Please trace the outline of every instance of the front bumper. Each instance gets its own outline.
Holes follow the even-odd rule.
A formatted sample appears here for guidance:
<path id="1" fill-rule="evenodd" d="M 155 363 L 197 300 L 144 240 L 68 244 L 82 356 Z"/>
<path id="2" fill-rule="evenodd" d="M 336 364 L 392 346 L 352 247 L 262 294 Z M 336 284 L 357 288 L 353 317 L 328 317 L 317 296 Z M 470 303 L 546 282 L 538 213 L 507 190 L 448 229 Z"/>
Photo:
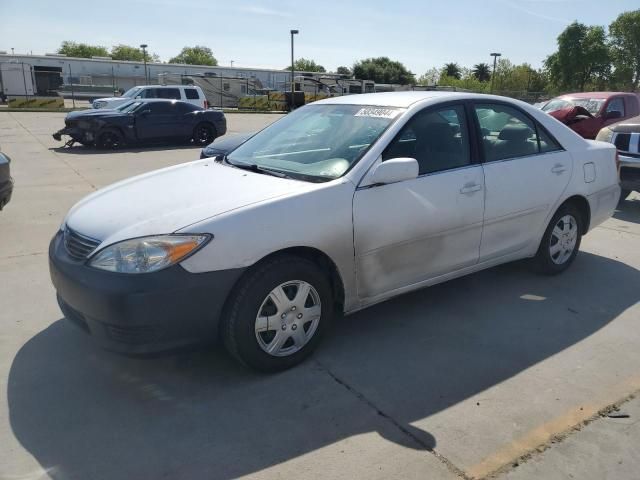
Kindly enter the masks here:
<path id="1" fill-rule="evenodd" d="M 61 141 L 63 135 L 68 135 L 75 141 L 85 144 L 89 144 L 95 142 L 95 136 L 93 132 L 83 129 L 76 127 L 66 127 L 52 134 L 53 138 L 58 141 Z"/>
<path id="2" fill-rule="evenodd" d="M 620 179 L 621 189 L 628 190 L 640 191 L 640 157 L 634 157 L 623 155 L 619 155 L 620 163 Z"/>
<path id="3" fill-rule="evenodd" d="M 58 232 L 51 241 L 49 252 L 50 275 L 57 294 L 59 305 L 65 317 L 90 335 L 105 349 L 127 354 L 145 354 L 177 349 L 191 345 L 213 341 L 217 338 L 218 325 L 224 303 L 231 289 L 245 269 L 238 269 L 196 274 L 189 273 L 178 264 L 157 272 L 146 274 L 120 274 L 95 269 L 75 260 L 68 255 L 64 245 L 62 232 Z"/>
<path id="4" fill-rule="evenodd" d="M 13 188 L 14 183 L 12 178 L 9 178 L 8 180 L 0 184 L 0 211 L 10 201 L 12 196 Z"/>

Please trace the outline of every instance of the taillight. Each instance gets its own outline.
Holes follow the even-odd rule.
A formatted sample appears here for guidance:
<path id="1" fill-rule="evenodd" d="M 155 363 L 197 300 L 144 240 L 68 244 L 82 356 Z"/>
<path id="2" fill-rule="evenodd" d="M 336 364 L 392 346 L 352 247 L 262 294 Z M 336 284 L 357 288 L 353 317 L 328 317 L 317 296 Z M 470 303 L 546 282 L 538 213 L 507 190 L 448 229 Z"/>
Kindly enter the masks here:
<path id="1" fill-rule="evenodd" d="M 209 104 L 207 100 L 205 98 L 204 103 L 204 108 L 207 109 L 209 108 Z"/>
<path id="2" fill-rule="evenodd" d="M 616 169 L 618 176 L 618 181 L 620 178 L 620 168 L 621 164 L 619 154 L 617 150 L 616 149 L 615 160 Z"/>

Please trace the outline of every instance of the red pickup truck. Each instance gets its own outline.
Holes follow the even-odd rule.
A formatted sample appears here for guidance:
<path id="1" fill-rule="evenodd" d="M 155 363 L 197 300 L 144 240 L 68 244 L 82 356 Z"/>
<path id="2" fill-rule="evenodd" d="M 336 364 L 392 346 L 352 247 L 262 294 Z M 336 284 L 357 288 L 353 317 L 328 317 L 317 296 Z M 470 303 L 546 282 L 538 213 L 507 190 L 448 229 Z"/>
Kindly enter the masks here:
<path id="1" fill-rule="evenodd" d="M 584 92 L 563 95 L 550 100 L 541 109 L 548 113 L 571 128 L 586 139 L 595 139 L 601 128 L 618 121 L 640 115 L 640 97 L 637 93 L 614 92 Z"/>

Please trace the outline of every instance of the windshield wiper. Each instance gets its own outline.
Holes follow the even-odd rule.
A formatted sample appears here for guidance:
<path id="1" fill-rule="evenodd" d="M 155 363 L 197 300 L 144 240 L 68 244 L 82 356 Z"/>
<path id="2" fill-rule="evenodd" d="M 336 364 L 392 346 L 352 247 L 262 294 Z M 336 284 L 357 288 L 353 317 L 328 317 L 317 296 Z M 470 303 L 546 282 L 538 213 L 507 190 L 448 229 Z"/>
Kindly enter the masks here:
<path id="1" fill-rule="evenodd" d="M 230 162 L 226 157 L 225 159 L 226 163 L 240 169 L 248 170 L 257 173 L 275 176 L 281 178 L 294 178 L 278 170 L 274 170 L 267 168 L 261 167 L 256 164 L 238 163 L 234 163 Z"/>

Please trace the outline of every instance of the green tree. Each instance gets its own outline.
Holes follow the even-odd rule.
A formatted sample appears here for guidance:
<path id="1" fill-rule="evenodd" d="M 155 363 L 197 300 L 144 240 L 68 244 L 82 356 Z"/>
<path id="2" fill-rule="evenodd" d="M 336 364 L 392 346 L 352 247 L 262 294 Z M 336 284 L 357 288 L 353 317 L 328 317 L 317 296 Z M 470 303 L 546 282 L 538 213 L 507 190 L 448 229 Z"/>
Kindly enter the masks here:
<path id="1" fill-rule="evenodd" d="M 622 82 L 628 82 L 633 90 L 637 90 L 640 83 L 640 9 L 635 11 L 625 12 L 619 15 L 615 21 L 609 26 L 609 34 L 612 53 L 616 74 Z"/>
<path id="2" fill-rule="evenodd" d="M 417 83 L 418 85 L 429 86 L 433 86 L 438 85 L 441 75 L 440 69 L 435 68 L 431 68 L 426 72 L 418 78 Z"/>
<path id="3" fill-rule="evenodd" d="M 294 69 L 298 71 L 307 72 L 326 72 L 325 68 L 321 65 L 317 64 L 313 60 L 307 59 L 301 57 L 294 62 Z"/>
<path id="4" fill-rule="evenodd" d="M 189 47 L 185 46 L 179 54 L 169 60 L 169 63 L 173 63 L 195 65 L 199 65 L 214 66 L 218 65 L 217 59 L 213 56 L 213 52 L 210 48 L 203 46 L 199 46 Z"/>
<path id="5" fill-rule="evenodd" d="M 348 67 L 344 66 L 340 66 L 336 69 L 336 73 L 342 75 L 349 76 L 353 75 L 352 74 L 351 70 Z"/>
<path id="6" fill-rule="evenodd" d="M 66 55 L 70 57 L 89 58 L 96 56 L 101 56 L 105 57 L 110 55 L 108 51 L 104 46 L 96 46 L 83 43 L 79 43 L 71 41 L 63 41 L 57 52 L 57 53 Z"/>
<path id="7" fill-rule="evenodd" d="M 460 67 L 457 63 L 448 63 L 444 65 L 442 71 L 442 75 L 453 78 L 459 80 L 462 78 L 462 73 Z"/>
<path id="8" fill-rule="evenodd" d="M 401 63 L 397 61 L 393 61 L 387 57 L 379 57 L 375 58 L 368 58 L 355 63 L 352 70 L 355 78 L 365 80 L 372 80 L 377 83 L 396 84 L 406 85 L 415 83 L 415 76 Z"/>
<path id="9" fill-rule="evenodd" d="M 143 61 L 144 59 L 143 50 L 129 45 L 120 44 L 112 47 L 110 56 L 115 60 L 128 61 Z M 159 56 L 156 54 L 151 54 L 147 51 L 147 62 L 159 62 Z"/>
<path id="10" fill-rule="evenodd" d="M 610 73 L 610 55 L 606 40 L 606 35 L 603 27 L 597 26 L 587 26 L 578 22 L 574 22 L 565 29 L 557 38 L 558 50 L 547 58 L 544 63 L 553 85 L 561 89 L 565 89 L 584 91 L 588 85 L 601 83 Z"/>
<path id="11" fill-rule="evenodd" d="M 473 66 L 472 73 L 476 79 L 482 82 L 489 81 L 491 76 L 491 67 L 486 63 L 480 63 Z"/>

